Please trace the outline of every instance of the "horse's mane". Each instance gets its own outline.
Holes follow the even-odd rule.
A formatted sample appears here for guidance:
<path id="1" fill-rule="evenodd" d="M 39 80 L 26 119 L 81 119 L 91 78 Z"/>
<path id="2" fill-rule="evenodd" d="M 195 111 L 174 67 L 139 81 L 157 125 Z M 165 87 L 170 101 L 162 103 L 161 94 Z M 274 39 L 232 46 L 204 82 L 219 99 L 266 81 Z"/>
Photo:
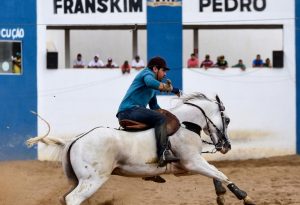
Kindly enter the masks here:
<path id="1" fill-rule="evenodd" d="M 196 92 L 189 94 L 185 94 L 180 97 L 179 100 L 177 97 L 177 104 L 171 109 L 175 109 L 177 108 L 181 105 L 192 100 L 206 100 L 211 102 L 214 100 L 209 99 L 205 94 L 197 92 Z"/>
<path id="2" fill-rule="evenodd" d="M 213 101 L 207 97 L 207 96 L 202 93 L 196 92 L 197 93 L 193 93 L 188 95 L 181 96 L 180 98 L 183 104 L 184 103 L 185 103 L 191 100 L 195 100 L 197 99 L 204 100 Z"/>

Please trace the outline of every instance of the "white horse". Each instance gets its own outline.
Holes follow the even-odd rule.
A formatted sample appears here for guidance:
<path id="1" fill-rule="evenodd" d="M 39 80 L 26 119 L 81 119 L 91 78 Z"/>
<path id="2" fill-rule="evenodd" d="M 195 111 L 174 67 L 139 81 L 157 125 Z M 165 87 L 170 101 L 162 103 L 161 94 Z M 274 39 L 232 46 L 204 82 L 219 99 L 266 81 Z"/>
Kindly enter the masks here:
<path id="1" fill-rule="evenodd" d="M 48 144 L 52 142 L 64 148 L 62 160 L 65 174 L 74 184 L 70 191 L 63 196 L 63 201 L 68 205 L 79 205 L 97 191 L 109 178 L 113 174 L 124 176 L 138 177 L 157 176 L 163 174 L 185 175 L 196 174 L 200 174 L 214 179 L 217 196 L 217 204 L 225 204 L 223 196 L 227 190 L 221 184 L 225 184 L 229 189 L 239 200 L 243 200 L 245 204 L 250 205 L 254 203 L 247 193 L 241 190 L 222 173 L 212 165 L 207 162 L 201 155 L 202 149 L 202 141 L 200 137 L 201 129 L 210 137 L 216 149 L 224 154 L 229 151 L 231 147 L 227 134 L 227 127 L 229 123 L 229 119 L 224 112 L 225 108 L 219 98 L 216 95 L 216 100 L 211 100 L 202 94 L 198 93 L 180 98 L 181 102 L 174 108 L 170 112 L 176 116 L 182 124 L 176 133 L 169 137 L 172 151 L 181 161 L 169 164 L 165 167 L 157 167 L 156 143 L 153 129 L 136 132 L 128 132 L 120 129 L 104 128 L 100 127 L 96 128 L 69 142 L 56 138 L 52 138 L 45 136 L 28 139 L 27 143 L 31 145 L 40 141 Z"/>

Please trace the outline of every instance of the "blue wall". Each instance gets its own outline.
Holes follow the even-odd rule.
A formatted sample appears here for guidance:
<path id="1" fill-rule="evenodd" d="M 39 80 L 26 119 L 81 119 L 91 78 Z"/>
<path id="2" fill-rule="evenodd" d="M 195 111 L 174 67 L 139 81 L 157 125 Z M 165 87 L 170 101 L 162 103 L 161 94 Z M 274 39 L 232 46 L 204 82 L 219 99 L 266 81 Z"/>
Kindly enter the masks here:
<path id="1" fill-rule="evenodd" d="M 0 74 L 0 156 L 0 160 L 32 159 L 36 158 L 36 149 L 28 149 L 24 143 L 26 139 L 37 134 L 37 124 L 36 117 L 30 113 L 30 110 L 37 111 L 37 81 L 36 76 L 37 58 L 37 37 L 36 14 L 36 0 L 2 0 L 0 6 L 2 12 L 0 12 L 0 33 L 2 29 L 12 29 L 16 28 L 23 29 L 25 34 L 23 38 L 4 37 L 0 35 L 0 40 L 16 40 L 22 42 L 22 65 L 23 75 L 4 75 Z"/>
<path id="2" fill-rule="evenodd" d="M 297 88 L 300 87 L 300 81 L 299 83 L 300 77 L 300 70 L 299 72 L 300 66 L 300 62 L 299 64 L 300 56 L 300 18 L 299 20 L 300 14 L 300 2 L 296 0 L 295 1 L 295 8 L 296 10 L 295 21 L 296 41 L 296 130 L 296 137 L 297 135 L 296 148 L 297 154 L 300 154 L 300 121 L 298 117 L 299 115 L 300 117 L 300 108 L 299 110 L 300 102 L 300 89 Z"/>
<path id="3" fill-rule="evenodd" d="M 149 59 L 155 56 L 160 56 L 166 59 L 168 67 L 172 70 L 167 73 L 167 78 L 171 79 L 174 86 L 175 87 L 182 89 L 182 50 L 182 6 L 156 6 L 158 7 L 147 6 L 147 58 Z M 154 2 L 149 0 L 148 0 L 148 2 Z"/>

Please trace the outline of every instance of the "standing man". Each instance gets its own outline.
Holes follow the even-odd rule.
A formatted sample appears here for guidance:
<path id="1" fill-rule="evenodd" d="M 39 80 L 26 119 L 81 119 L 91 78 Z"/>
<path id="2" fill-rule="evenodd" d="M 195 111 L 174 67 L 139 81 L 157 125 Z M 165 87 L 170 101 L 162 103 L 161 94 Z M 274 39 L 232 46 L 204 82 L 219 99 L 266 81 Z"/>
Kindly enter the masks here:
<path id="1" fill-rule="evenodd" d="M 160 108 L 157 102 L 156 94 L 156 90 L 167 92 L 171 92 L 180 97 L 180 92 L 178 88 L 173 88 L 170 83 L 165 84 L 160 81 L 166 76 L 166 72 L 171 69 L 168 68 L 164 59 L 160 57 L 153 57 L 148 63 L 147 68 L 141 71 L 135 78 L 128 90 L 119 107 L 117 115 L 119 121 L 126 119 L 135 121 L 140 122 L 146 124 L 155 129 L 155 133 L 157 149 L 157 154 L 159 159 L 158 166 L 161 167 L 166 166 L 167 163 L 178 161 L 178 158 L 175 157 L 169 149 L 168 143 L 167 128 L 167 124 L 165 116 L 154 110 L 160 109 Z M 150 109 L 146 108 L 148 104 Z"/>

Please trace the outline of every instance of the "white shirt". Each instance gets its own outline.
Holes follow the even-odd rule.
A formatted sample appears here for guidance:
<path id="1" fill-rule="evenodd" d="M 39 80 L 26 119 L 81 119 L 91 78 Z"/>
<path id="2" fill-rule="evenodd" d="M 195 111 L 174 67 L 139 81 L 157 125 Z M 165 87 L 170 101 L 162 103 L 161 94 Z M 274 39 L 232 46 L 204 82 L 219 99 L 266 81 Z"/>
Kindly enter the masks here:
<path id="1" fill-rule="evenodd" d="M 88 66 L 91 67 L 104 67 L 104 62 L 103 64 L 102 60 L 98 60 L 96 63 L 95 60 L 93 60 L 89 62 Z"/>
<path id="2" fill-rule="evenodd" d="M 144 62 L 141 58 L 138 63 L 135 59 L 133 59 L 131 65 L 133 67 L 145 67 L 145 66 Z"/>
<path id="3" fill-rule="evenodd" d="M 74 66 L 83 66 L 84 68 L 85 64 L 83 60 L 79 61 L 78 60 L 74 60 L 73 65 Z"/>
<path id="4" fill-rule="evenodd" d="M 111 65 L 113 67 L 119 67 L 117 66 L 119 65 L 114 62 L 112 62 Z M 105 66 L 107 67 L 108 62 Z"/>

